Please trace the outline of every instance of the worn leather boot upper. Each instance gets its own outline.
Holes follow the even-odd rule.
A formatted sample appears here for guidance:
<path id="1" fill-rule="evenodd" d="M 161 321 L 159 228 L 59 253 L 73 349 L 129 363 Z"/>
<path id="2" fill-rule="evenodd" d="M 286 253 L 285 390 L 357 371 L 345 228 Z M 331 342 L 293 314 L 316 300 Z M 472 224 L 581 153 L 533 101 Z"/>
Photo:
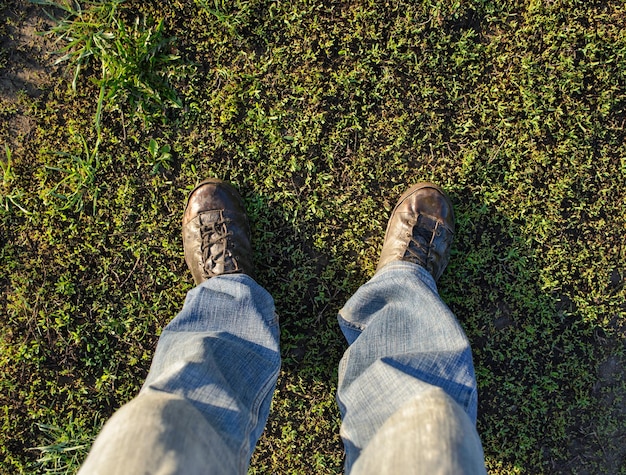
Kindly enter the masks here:
<path id="1" fill-rule="evenodd" d="M 441 275 L 449 260 L 450 248 L 454 233 L 454 214 L 450 200 L 440 188 L 430 183 L 418 183 L 405 192 L 400 198 L 391 215 L 388 225 L 377 271 L 391 261 L 398 260 L 413 262 L 427 269 L 437 281 Z"/>
<path id="2" fill-rule="evenodd" d="M 252 251 L 250 239 L 250 229 L 242 198 L 233 186 L 218 179 L 207 179 L 191 192 L 183 218 L 183 243 L 186 262 L 192 273 L 196 285 L 211 277 L 223 274 L 244 273 L 254 277 L 254 270 L 252 262 Z"/>

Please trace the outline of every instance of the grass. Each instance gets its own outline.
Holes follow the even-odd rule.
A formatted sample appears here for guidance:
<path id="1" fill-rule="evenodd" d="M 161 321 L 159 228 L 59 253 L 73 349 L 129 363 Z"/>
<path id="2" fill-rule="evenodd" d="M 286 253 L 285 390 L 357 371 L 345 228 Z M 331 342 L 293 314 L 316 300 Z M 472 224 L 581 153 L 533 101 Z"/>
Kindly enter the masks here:
<path id="1" fill-rule="evenodd" d="M 94 125 L 99 131 L 103 105 L 107 104 L 114 109 L 124 109 L 134 115 L 138 113 L 146 119 L 151 119 L 156 111 L 162 109 L 166 103 L 181 108 L 180 100 L 167 79 L 173 72 L 172 67 L 180 57 L 171 53 L 170 48 L 175 38 L 163 36 L 163 21 L 156 23 L 144 18 L 136 17 L 130 27 L 124 21 L 121 7 L 125 0 L 110 0 L 79 3 L 75 0 L 63 0 L 59 3 L 52 0 L 30 0 L 35 4 L 61 11 L 64 15 L 59 19 L 49 14 L 55 25 L 45 33 L 55 37 L 55 41 L 63 44 L 57 52 L 62 54 L 55 63 L 69 62 L 68 68 L 73 69 L 72 88 L 75 92 L 81 74 L 85 69 L 95 68 L 100 70 L 100 77 L 96 82 L 100 88 Z"/>
<path id="2" fill-rule="evenodd" d="M 80 465 L 84 459 L 84 454 L 93 441 L 93 436 L 82 427 L 74 425 L 72 420 L 66 422 L 62 428 L 49 425 L 40 424 L 37 426 L 49 443 L 45 445 L 33 449 L 41 454 L 37 461 L 41 466 L 45 468 L 46 473 L 53 474 L 64 474 L 74 472 L 76 467 Z"/>
<path id="3" fill-rule="evenodd" d="M 179 226 L 187 193 L 206 175 L 231 180 L 242 192 L 250 215 L 259 281 L 273 294 L 281 318 L 282 370 L 268 425 L 254 455 L 251 473 L 340 473 L 342 461 L 338 411 L 334 401 L 337 364 L 345 348 L 334 316 L 346 300 L 375 270 L 389 212 L 408 183 L 432 179 L 450 192 L 458 220 L 452 260 L 439 284 L 441 295 L 459 318 L 472 344 L 479 386 L 479 428 L 490 473 L 626 473 L 626 425 L 624 240 L 626 181 L 624 126 L 626 47 L 624 5 L 617 1 L 512 2 L 429 0 L 421 2 L 270 2 L 262 0 L 151 2 L 109 0 L 44 8 L 59 22 L 40 16 L 39 31 L 50 31 L 46 52 L 64 51 L 41 59 L 50 65 L 49 79 L 36 94 L 27 88 L 16 101 L 0 101 L 0 140 L 3 144 L 0 220 L 0 308 L 6 309 L 0 318 L 0 473 L 73 472 L 106 417 L 136 394 L 147 372 L 160 330 L 177 312 L 192 282 L 183 260 Z M 43 6 L 12 0 L 0 9 L 0 59 L 28 49 L 15 38 Z M 10 124 L 26 120 L 34 127 L 17 137 Z M 60 57 L 71 65 L 65 76 L 51 65 Z M 0 76 L 9 77 L 17 66 L 0 60 Z"/>

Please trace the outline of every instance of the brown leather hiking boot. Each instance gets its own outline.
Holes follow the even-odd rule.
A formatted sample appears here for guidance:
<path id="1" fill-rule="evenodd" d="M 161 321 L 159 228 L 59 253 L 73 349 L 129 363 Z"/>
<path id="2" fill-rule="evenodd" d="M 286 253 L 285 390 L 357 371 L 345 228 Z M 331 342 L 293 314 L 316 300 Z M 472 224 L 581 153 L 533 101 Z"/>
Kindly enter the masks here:
<path id="1" fill-rule="evenodd" d="M 418 183 L 407 190 L 400 198 L 391 215 L 388 225 L 377 271 L 391 261 L 398 260 L 413 262 L 427 269 L 436 281 L 442 274 L 449 260 L 450 247 L 453 239 L 455 223 L 452 205 L 449 199 L 442 189 L 431 183 Z"/>
<path id="2" fill-rule="evenodd" d="M 197 285 L 209 278 L 217 275 L 237 273 L 244 273 L 254 277 L 254 270 L 252 262 L 252 250 L 250 240 L 250 229 L 242 198 L 233 186 L 219 179 L 211 178 L 202 182 L 191 192 L 183 218 L 183 240 L 185 259 Z"/>

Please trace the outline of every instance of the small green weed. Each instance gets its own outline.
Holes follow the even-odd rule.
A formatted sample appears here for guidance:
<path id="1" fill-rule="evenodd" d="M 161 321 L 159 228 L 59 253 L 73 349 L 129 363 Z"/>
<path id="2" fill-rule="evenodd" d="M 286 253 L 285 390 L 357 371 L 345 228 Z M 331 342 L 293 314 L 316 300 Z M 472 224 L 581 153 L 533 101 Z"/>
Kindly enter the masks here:
<path id="1" fill-rule="evenodd" d="M 46 474 L 61 475 L 75 473 L 84 459 L 89 448 L 93 441 L 93 437 L 85 433 L 83 428 L 74 423 L 74 420 L 62 427 L 58 427 L 54 425 L 42 424 L 36 424 L 43 434 L 48 444 L 32 449 L 40 452 L 40 456 L 37 461 Z"/>
<path id="2" fill-rule="evenodd" d="M 154 175 L 158 173 L 162 170 L 169 170 L 171 167 L 172 154 L 170 153 L 171 147 L 168 145 L 164 145 L 160 147 L 155 139 L 151 139 L 147 148 L 149 154 L 150 164 L 152 167 L 152 174 Z"/>
<path id="3" fill-rule="evenodd" d="M 180 58 L 170 52 L 174 38 L 165 38 L 163 20 L 157 23 L 137 17 L 132 26 L 128 26 L 121 17 L 120 7 L 125 0 L 90 1 L 81 3 L 75 1 L 31 0 L 36 4 L 58 8 L 65 12 L 65 17 L 59 20 L 46 34 L 53 35 L 66 44 L 58 51 L 62 55 L 55 63 L 67 62 L 73 71 L 72 88 L 76 91 L 79 75 L 94 61 L 101 71 L 100 79 L 96 81 L 100 88 L 95 119 L 96 128 L 100 130 L 101 116 L 104 106 L 109 103 L 115 107 L 127 104 L 131 114 L 141 111 L 150 116 L 167 104 L 180 108 L 182 103 L 168 81 L 171 72 L 167 69 Z"/>
<path id="4" fill-rule="evenodd" d="M 81 135 L 82 148 L 81 153 L 77 154 L 62 152 L 57 152 L 59 166 L 45 166 L 46 170 L 63 174 L 65 176 L 50 189 L 44 192 L 44 202 L 53 203 L 55 208 L 60 211 L 74 210 L 78 212 L 83 211 L 87 202 L 91 202 L 93 211 L 95 212 L 99 190 L 96 180 L 96 176 L 99 166 L 98 148 L 99 142 L 91 149 L 85 138 Z"/>
<path id="5" fill-rule="evenodd" d="M 55 63 L 69 62 L 69 66 L 74 68 L 72 83 L 73 90 L 77 90 L 77 82 L 82 70 L 87 68 L 92 58 L 98 59 L 104 45 L 115 38 L 114 30 L 119 7 L 125 0 L 109 0 L 105 2 L 84 2 L 85 8 L 79 3 L 72 0 L 64 0 L 57 2 L 50 0 L 30 0 L 35 4 L 61 9 L 66 15 L 62 20 L 57 20 L 50 14 L 51 19 L 58 22 L 45 34 L 57 36 L 56 42 L 63 42 L 67 44 L 57 52 L 63 54 Z"/>
<path id="6" fill-rule="evenodd" d="M 30 214 L 30 212 L 23 207 L 20 200 L 25 196 L 23 192 L 14 190 L 12 185 L 16 178 L 12 165 L 12 152 L 8 145 L 5 145 L 6 162 L 0 160 L 0 166 L 2 173 L 2 188 L 0 194 L 0 212 L 9 212 L 12 205 L 16 207 L 26 214 Z"/>
<path id="7" fill-rule="evenodd" d="M 242 1 L 230 2 L 226 2 L 223 0 L 195 0 L 196 4 L 216 19 L 219 24 L 227 29 L 232 36 L 239 37 L 236 29 L 246 22 L 250 7 L 249 2 Z M 227 10 L 233 10 L 232 13 Z"/>

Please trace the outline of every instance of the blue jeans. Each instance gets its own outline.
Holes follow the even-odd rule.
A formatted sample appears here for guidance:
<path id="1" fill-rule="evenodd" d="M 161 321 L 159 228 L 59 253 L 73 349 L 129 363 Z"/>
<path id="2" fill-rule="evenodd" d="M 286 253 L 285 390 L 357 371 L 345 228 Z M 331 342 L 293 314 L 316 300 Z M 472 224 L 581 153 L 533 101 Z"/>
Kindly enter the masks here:
<path id="1" fill-rule="evenodd" d="M 80 473 L 244 474 L 267 419 L 280 366 L 279 327 L 271 296 L 248 275 L 239 274 L 213 277 L 189 292 L 182 311 L 162 332 L 147 379 L 138 396 L 115 413 L 98 436 Z M 375 474 L 428 473 L 485 473 L 482 449 L 476 430 L 477 392 L 469 342 L 454 316 L 439 297 L 433 277 L 419 265 L 399 261 L 388 264 L 356 292 L 339 313 L 339 324 L 350 346 L 340 362 L 337 398 L 342 417 L 341 435 L 346 449 L 345 473 Z"/>

